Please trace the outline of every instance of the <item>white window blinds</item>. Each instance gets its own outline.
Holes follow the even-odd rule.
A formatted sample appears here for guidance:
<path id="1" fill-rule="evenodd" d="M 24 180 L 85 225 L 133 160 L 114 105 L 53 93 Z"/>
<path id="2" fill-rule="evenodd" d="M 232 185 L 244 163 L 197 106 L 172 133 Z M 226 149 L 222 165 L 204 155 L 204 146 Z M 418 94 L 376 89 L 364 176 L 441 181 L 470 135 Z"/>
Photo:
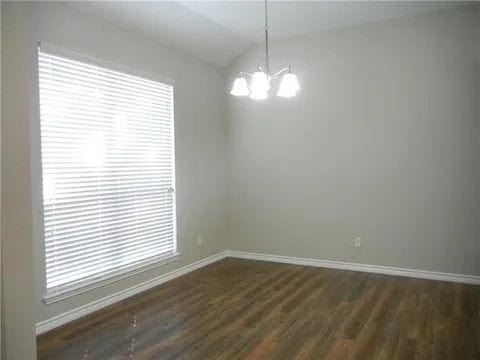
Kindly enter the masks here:
<path id="1" fill-rule="evenodd" d="M 71 59 L 39 48 L 39 74 L 44 236 L 47 296 L 64 293 L 170 257 L 176 252 L 174 174 L 173 86 Z"/>

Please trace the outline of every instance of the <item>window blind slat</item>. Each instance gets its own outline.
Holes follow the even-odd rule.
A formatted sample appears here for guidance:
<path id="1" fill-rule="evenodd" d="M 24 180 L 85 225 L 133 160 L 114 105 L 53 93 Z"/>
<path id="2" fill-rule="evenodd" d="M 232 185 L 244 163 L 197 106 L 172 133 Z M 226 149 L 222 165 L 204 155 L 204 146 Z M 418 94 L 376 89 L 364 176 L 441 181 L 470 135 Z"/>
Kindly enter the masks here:
<path id="1" fill-rule="evenodd" d="M 120 83 L 126 83 L 132 87 L 144 90 L 158 91 L 165 90 L 168 92 L 169 85 L 154 81 L 148 80 L 116 71 L 111 71 L 105 68 L 100 68 L 94 65 L 92 67 L 84 62 L 74 61 L 70 61 L 64 57 L 59 57 L 58 61 L 50 54 L 48 59 L 40 58 L 38 63 L 45 66 L 40 66 L 40 71 L 47 69 L 49 74 L 57 71 L 68 74 L 73 74 L 77 73 L 87 77 L 102 78 L 103 82 Z"/>
<path id="2" fill-rule="evenodd" d="M 104 277 L 105 275 L 112 274 L 117 271 L 130 267 L 137 264 L 142 260 L 146 262 L 154 258 L 173 252 L 175 249 L 170 246 L 157 247 L 157 253 L 150 252 L 145 255 L 145 252 L 132 254 L 132 256 L 123 258 L 123 260 L 116 260 L 112 259 L 108 262 L 102 261 L 93 264 L 80 270 L 73 270 L 56 278 L 57 283 L 53 285 L 58 290 L 60 285 L 66 288 L 76 285 L 72 278 L 73 277 L 82 282 L 86 281 L 86 279 L 93 279 L 100 276 Z M 65 283 L 70 284 L 65 286 Z"/>
<path id="3" fill-rule="evenodd" d="M 44 81 L 39 89 L 46 95 L 42 100 L 44 105 L 49 105 L 49 103 L 71 105 L 79 108 L 83 105 L 94 102 L 100 108 L 104 108 L 117 107 L 120 102 L 127 101 L 123 107 L 124 111 L 138 112 L 140 108 L 143 113 L 156 111 L 160 115 L 165 115 L 169 113 L 172 108 L 161 105 L 161 100 L 168 99 L 169 96 L 158 94 L 153 98 L 151 102 L 145 103 L 141 96 L 148 96 L 148 94 L 142 94 L 137 91 L 132 93 L 133 88 L 127 88 L 123 91 L 117 91 L 114 98 L 109 97 L 105 89 L 97 86 L 91 87 L 84 84 L 89 84 L 81 80 L 76 81 L 70 85 L 64 83 L 67 78 L 62 75 L 58 76 L 58 80 L 53 81 L 49 75 L 40 73 Z M 83 89 L 80 100 L 78 96 L 81 93 L 76 90 L 81 85 Z M 55 97 L 62 92 L 62 98 L 56 101 Z"/>
<path id="4" fill-rule="evenodd" d="M 129 226 L 129 224 L 125 224 L 125 226 L 110 226 L 102 224 L 106 226 L 96 226 L 86 231 L 82 231 L 82 228 L 75 231 L 73 236 L 71 231 L 66 233 L 61 231 L 51 230 L 51 231 L 56 233 L 58 240 L 58 245 L 66 246 L 63 240 L 68 240 L 74 246 L 81 246 L 81 242 L 85 242 L 85 241 L 90 239 L 93 244 L 98 238 L 98 234 L 96 234 L 97 228 L 102 227 L 102 235 L 101 239 L 109 238 L 109 235 L 112 235 L 112 237 L 116 237 L 118 233 L 123 233 L 128 234 L 130 230 L 134 232 L 142 229 L 141 223 L 136 226 Z M 171 219 L 171 216 L 163 216 L 158 215 L 154 222 L 160 226 L 164 226 L 164 223 L 168 223 Z M 145 227 L 147 229 L 154 228 L 150 225 Z M 103 222 L 108 224 L 106 221 Z"/>
<path id="5" fill-rule="evenodd" d="M 142 263 L 148 264 L 176 251 L 175 218 L 174 163 L 173 86 L 70 59 L 39 49 L 40 124 L 41 132 L 46 285 L 47 293 L 58 294 L 108 276 L 114 276 Z"/>
<path id="6" fill-rule="evenodd" d="M 88 278 L 84 275 L 87 274 L 92 277 L 103 276 L 112 270 L 119 267 L 119 264 L 123 264 L 125 268 L 130 266 L 130 265 L 138 263 L 139 258 L 145 260 L 160 256 L 172 251 L 173 247 L 169 246 L 157 246 L 155 252 L 151 251 L 147 254 L 144 252 L 138 253 L 134 253 L 129 257 L 125 257 L 121 260 L 117 259 L 110 259 L 109 261 L 105 261 L 105 259 L 95 262 L 88 266 L 80 269 L 73 269 L 66 273 L 63 273 L 56 278 L 57 284 L 70 283 L 69 286 L 73 285 L 71 281 L 72 276 L 83 279 Z"/>
<path id="7" fill-rule="evenodd" d="M 56 56 L 49 53 L 48 58 L 40 57 L 38 63 L 48 65 L 40 68 L 40 70 L 45 69 L 52 71 L 56 69 L 63 70 L 63 72 L 72 72 L 79 69 L 79 73 L 86 75 L 92 74 L 98 74 L 99 68 L 96 66 L 73 60 L 71 60 L 61 56 Z M 169 85 L 139 77 L 104 68 L 101 69 L 101 74 L 104 79 L 117 80 L 117 81 L 126 82 L 132 86 L 140 85 L 141 89 L 151 89 L 151 90 L 164 88 L 169 89 L 170 85 Z"/>
<path id="8" fill-rule="evenodd" d="M 107 262 L 112 255 L 110 253 L 112 249 L 119 248 L 123 248 L 129 251 L 140 248 L 140 250 L 149 246 L 155 246 L 161 243 L 160 239 L 155 232 L 155 231 L 161 228 L 169 229 L 169 227 L 159 226 L 154 229 L 144 232 L 142 236 L 138 236 L 134 246 L 128 241 L 131 237 L 132 232 L 123 236 L 119 236 L 119 240 L 113 238 L 112 236 L 105 239 L 112 241 L 98 241 L 98 243 L 102 245 L 97 245 L 93 250 L 91 246 L 83 248 L 79 247 L 78 252 L 69 251 L 71 252 L 58 253 L 54 249 L 49 256 L 55 259 L 56 263 L 53 267 L 55 269 L 60 269 L 63 267 L 70 269 L 80 262 L 83 263 L 91 263 L 93 259 L 100 258 Z M 152 244 L 151 240 L 155 238 L 155 243 Z M 166 239 L 171 238 L 168 235 Z"/>
<path id="9" fill-rule="evenodd" d="M 151 252 L 158 255 L 157 249 L 171 248 L 173 246 L 170 238 L 166 238 L 165 241 L 154 244 L 150 241 L 152 237 L 147 238 L 136 247 L 122 246 L 120 244 L 116 244 L 116 246 L 111 246 L 94 253 L 85 253 L 80 257 L 71 258 L 70 263 L 64 262 L 53 268 L 47 268 L 47 273 L 53 271 L 58 277 L 63 276 L 68 276 L 75 271 L 81 271 L 85 269 L 91 269 L 96 266 L 102 266 L 102 263 L 107 263 L 116 259 L 109 254 L 113 251 L 115 251 L 117 255 L 122 255 L 127 251 L 132 254 L 139 255 L 143 253 L 147 255 Z M 128 257 L 124 257 L 121 261 L 129 261 Z M 62 261 L 62 259 L 56 261 Z"/>
<path id="10" fill-rule="evenodd" d="M 142 127 L 137 126 L 133 120 L 140 118 L 144 119 L 145 122 L 151 124 L 153 130 L 162 130 L 161 125 L 168 125 L 171 115 L 171 111 L 169 111 L 163 115 L 150 116 L 148 113 L 140 114 L 136 112 L 130 112 L 126 109 L 122 109 L 122 113 L 118 115 L 116 107 L 110 109 L 101 108 L 100 110 L 98 107 L 94 110 L 86 109 L 82 106 L 68 106 L 68 113 L 65 108 L 51 106 L 48 104 L 39 103 L 44 109 L 44 114 L 49 116 L 57 123 L 62 124 L 67 122 L 75 125 L 76 126 L 87 120 L 97 123 L 100 126 L 110 126 L 110 119 L 116 116 L 116 120 L 120 126 L 123 126 L 123 118 L 128 116 L 129 119 L 132 120 L 130 125 L 133 130 L 140 130 L 141 132 Z"/>
<path id="11" fill-rule="evenodd" d="M 63 220 L 67 221 L 80 215 L 88 217 L 89 212 L 100 208 L 107 213 L 120 212 L 125 209 L 131 209 L 132 205 L 136 206 L 135 210 L 141 211 L 146 207 L 153 209 L 164 209 L 166 205 L 172 202 L 172 195 L 166 196 L 163 194 L 156 196 L 152 193 L 152 197 L 141 199 L 142 194 L 132 194 L 123 201 L 116 199 L 116 193 L 114 193 L 108 198 L 100 198 L 100 195 L 96 197 L 91 197 L 91 199 L 80 202 L 71 201 L 71 198 L 64 202 L 60 203 L 52 203 L 52 199 L 45 199 L 44 217 L 50 220 L 53 215 L 58 221 L 57 225 L 62 223 Z"/>
<path id="12" fill-rule="evenodd" d="M 129 192 L 140 195 L 142 191 L 135 192 L 124 182 L 116 184 L 110 181 L 103 181 L 99 180 L 96 185 L 89 182 L 88 186 L 73 184 L 71 185 L 75 186 L 75 191 L 68 192 L 68 187 L 60 184 L 52 182 L 52 186 L 55 186 L 55 193 L 57 194 L 57 198 L 65 199 L 67 201 L 73 201 L 78 197 L 82 195 L 100 196 L 105 195 L 106 200 L 110 194 L 113 197 L 117 197 L 119 191 L 125 191 L 127 196 Z M 143 187 L 142 192 L 157 192 L 162 188 L 158 185 L 150 182 L 132 181 L 133 186 L 139 186 Z M 160 194 L 165 194 L 167 190 L 162 190 Z M 100 194 L 100 189 L 105 191 Z M 50 193 L 46 195 L 50 196 Z"/>

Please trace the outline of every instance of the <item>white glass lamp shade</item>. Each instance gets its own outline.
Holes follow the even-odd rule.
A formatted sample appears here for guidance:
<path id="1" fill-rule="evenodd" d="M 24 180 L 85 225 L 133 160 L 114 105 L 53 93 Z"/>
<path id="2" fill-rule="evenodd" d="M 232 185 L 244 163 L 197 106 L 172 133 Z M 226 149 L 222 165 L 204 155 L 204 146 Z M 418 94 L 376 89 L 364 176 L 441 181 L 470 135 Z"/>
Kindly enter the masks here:
<path id="1" fill-rule="evenodd" d="M 250 98 L 258 100 L 265 99 L 268 97 L 268 91 L 270 88 L 270 82 L 268 77 L 265 73 L 261 71 L 256 71 L 252 76 L 252 80 L 250 86 Z"/>
<path id="2" fill-rule="evenodd" d="M 277 96 L 282 97 L 294 97 L 299 90 L 300 88 L 296 75 L 292 73 L 288 73 L 284 74 L 280 83 L 279 88 L 277 92 Z"/>
<path id="3" fill-rule="evenodd" d="M 259 91 L 264 90 L 268 91 L 270 88 L 270 83 L 267 74 L 261 71 L 256 71 L 252 76 L 252 80 L 250 86 L 250 90 L 253 91 Z"/>
<path id="4" fill-rule="evenodd" d="M 234 80 L 234 81 L 232 89 L 230 93 L 235 96 L 247 96 L 249 95 L 249 91 L 246 79 L 243 77 L 239 77 Z"/>

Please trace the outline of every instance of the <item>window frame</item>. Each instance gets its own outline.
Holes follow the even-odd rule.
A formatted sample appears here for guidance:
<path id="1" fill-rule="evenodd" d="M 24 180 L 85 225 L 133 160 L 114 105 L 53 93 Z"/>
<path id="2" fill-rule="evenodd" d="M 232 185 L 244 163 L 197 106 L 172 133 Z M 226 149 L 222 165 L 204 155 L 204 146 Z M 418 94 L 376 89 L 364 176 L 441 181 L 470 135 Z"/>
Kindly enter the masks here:
<path id="1" fill-rule="evenodd" d="M 35 53 L 35 113 L 31 120 L 30 135 L 31 175 L 32 207 L 34 251 L 35 256 L 33 261 L 34 269 L 41 272 L 35 280 L 40 283 L 42 300 L 47 305 L 106 285 L 156 268 L 170 263 L 179 259 L 180 255 L 178 248 L 176 198 L 176 173 L 175 108 L 175 88 L 173 80 L 126 66 L 99 59 L 38 41 Z M 127 267 L 112 274 L 97 277 L 57 291 L 47 291 L 44 221 L 43 187 L 42 174 L 43 174 L 41 148 L 40 102 L 39 55 L 40 51 L 63 57 L 88 64 L 162 83 L 172 87 L 172 151 L 173 165 L 172 163 L 173 209 L 174 216 L 173 227 L 174 247 L 173 252 Z"/>

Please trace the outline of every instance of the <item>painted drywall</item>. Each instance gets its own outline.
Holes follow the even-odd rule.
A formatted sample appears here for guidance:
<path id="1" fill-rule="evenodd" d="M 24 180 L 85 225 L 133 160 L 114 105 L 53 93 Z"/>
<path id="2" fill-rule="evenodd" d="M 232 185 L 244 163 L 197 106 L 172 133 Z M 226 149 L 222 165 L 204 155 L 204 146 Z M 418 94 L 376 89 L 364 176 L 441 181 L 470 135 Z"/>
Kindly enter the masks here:
<path id="1" fill-rule="evenodd" d="M 295 99 L 279 99 L 274 96 L 263 102 L 231 97 L 229 103 L 228 248 L 232 250 L 467 274 L 480 275 L 480 113 L 478 105 L 480 96 L 480 11 L 477 5 L 461 9 L 399 19 L 272 42 L 270 51 L 272 68 L 277 69 L 290 64 L 298 75 L 302 89 Z M 263 61 L 263 48 L 254 48 L 229 69 L 230 80 L 240 71 L 252 71 L 257 61 Z M 361 236 L 363 241 L 360 249 L 353 246 L 355 236 Z"/>
<path id="2" fill-rule="evenodd" d="M 4 359 L 32 359 L 35 353 L 34 322 L 44 320 L 225 249 L 228 219 L 228 249 L 471 274 L 479 274 L 479 213 L 480 97 L 479 44 L 479 9 L 446 12 L 294 38 L 272 44 L 272 67 L 293 64 L 303 86 L 298 98 L 287 101 L 273 98 L 262 104 L 245 99 L 229 99 L 230 128 L 227 137 L 223 71 L 116 27 L 56 3 L 2 3 L 2 247 L 5 300 Z M 44 41 L 82 54 L 175 79 L 178 216 L 178 237 L 181 260 L 47 307 L 41 303 L 41 274 L 38 254 L 41 236 L 38 230 L 39 182 L 39 148 L 35 42 Z M 261 51 L 255 48 L 235 65 L 236 69 L 252 68 Z M 355 234 L 363 237 L 363 246 L 357 249 L 352 246 Z M 225 165 L 229 163 L 227 220 Z M 196 246 L 196 234 L 204 235 L 204 246 Z"/>
<path id="3" fill-rule="evenodd" d="M 2 2 L 1 55 L 2 59 L 1 76 L 1 144 L 2 148 L 1 155 L 1 184 L 2 200 L 1 204 L 2 258 L 3 302 L 3 334 L 2 359 L 24 359 L 29 360 L 35 358 L 35 341 L 33 325 L 35 317 L 34 312 L 33 248 L 31 227 L 32 217 L 29 179 L 29 147 L 28 143 L 29 125 L 28 121 L 31 116 L 32 107 L 27 100 L 34 95 L 28 85 L 28 81 L 34 74 L 26 55 L 25 43 L 27 38 L 27 27 L 23 27 L 27 21 L 25 14 Z"/>
<path id="4" fill-rule="evenodd" d="M 226 104 L 224 85 L 225 81 L 222 69 L 187 56 L 58 3 L 6 3 L 2 2 L 2 106 L 2 216 L 2 227 L 5 292 L 5 359 L 31 359 L 35 351 L 34 334 L 34 323 L 93 301 L 224 250 L 226 231 Z M 41 233 L 38 229 L 40 198 L 40 180 L 39 129 L 36 66 L 36 48 L 38 40 L 82 54 L 172 79 L 175 83 L 175 111 L 178 235 L 178 246 L 181 256 L 178 261 L 47 306 L 42 303 L 41 243 Z M 197 246 L 197 234 L 203 235 L 203 245 Z"/>
<path id="5" fill-rule="evenodd" d="M 2 256 L 1 251 L 2 245 L 1 217 L 1 205 L 0 207 L 0 357 L 3 356 L 2 344 L 3 342 L 3 290 L 2 269 L 3 265 L 2 264 Z M 0 49 L 1 47 L 1 5 L 0 7 Z M 0 127 L 0 160 L 1 158 L 1 125 Z M 0 115 L 1 113 L 1 99 L 0 101 Z M 1 68 L 1 55 L 0 57 L 0 70 Z M 1 178 L 1 165 L 0 167 L 0 180 Z M 0 205 L 1 203 L 1 190 L 0 192 Z M 1 81 L 0 83 L 0 89 L 1 87 Z M 1 74 L 0 77 L 1 79 Z M 0 92 L 1 94 L 1 89 Z"/>

